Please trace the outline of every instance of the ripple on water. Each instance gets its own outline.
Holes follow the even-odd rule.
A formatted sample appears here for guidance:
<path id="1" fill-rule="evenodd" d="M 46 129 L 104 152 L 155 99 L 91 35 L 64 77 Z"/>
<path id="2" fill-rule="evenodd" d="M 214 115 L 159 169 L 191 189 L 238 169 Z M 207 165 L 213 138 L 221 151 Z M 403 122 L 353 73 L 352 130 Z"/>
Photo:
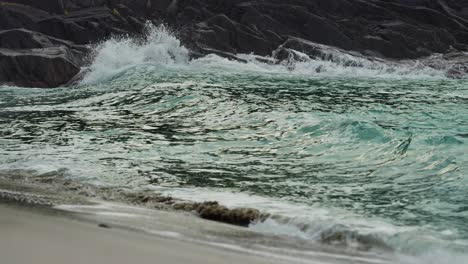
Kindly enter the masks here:
<path id="1" fill-rule="evenodd" d="M 305 225 L 323 227 L 325 223 L 347 228 L 327 233 L 330 238 L 346 238 L 347 244 L 370 232 L 398 251 L 416 253 L 426 248 L 461 248 L 455 241 L 465 241 L 468 237 L 466 214 L 468 183 L 468 158 L 465 145 L 468 128 L 467 88 L 461 80 L 390 79 L 313 76 L 262 71 L 231 71 L 200 67 L 201 61 L 183 66 L 138 65 L 108 80 L 71 89 L 36 90 L 32 89 L 0 89 L 0 168 L 69 168 L 69 177 L 103 184 L 123 185 L 135 188 L 158 188 L 165 185 L 166 192 L 176 194 L 181 190 L 200 190 L 189 194 L 193 198 L 202 197 L 205 192 L 216 190 L 220 201 L 242 204 L 239 194 L 253 194 L 265 200 L 251 199 L 255 207 L 285 215 Z M 312 238 L 305 229 L 299 228 L 297 234 Z M 322 209 L 328 213 L 318 214 Z"/>

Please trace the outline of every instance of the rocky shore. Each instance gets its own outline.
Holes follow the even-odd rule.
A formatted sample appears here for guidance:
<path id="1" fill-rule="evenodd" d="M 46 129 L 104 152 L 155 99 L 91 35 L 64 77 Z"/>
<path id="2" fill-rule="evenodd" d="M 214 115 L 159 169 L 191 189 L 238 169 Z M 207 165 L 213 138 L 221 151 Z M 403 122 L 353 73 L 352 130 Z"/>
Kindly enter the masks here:
<path id="1" fill-rule="evenodd" d="M 393 59 L 418 59 L 437 53 L 448 54 L 443 59 L 454 65 L 455 76 L 467 72 L 468 28 L 468 0 L 315 0 L 271 0 L 265 1 L 231 0 L 208 1 L 196 0 L 41 0 L 9 0 L 0 2 L 0 84 L 28 87 L 55 87 L 68 84 L 88 61 L 91 45 L 113 36 L 137 36 L 142 34 L 146 21 L 168 24 L 191 51 L 194 58 L 211 53 L 230 58 L 239 53 L 252 53 L 262 56 L 270 56 L 279 48 L 284 50 L 295 49 L 312 56 L 322 53 L 317 44 L 321 44 L 348 51 L 352 51 L 367 57 Z M 277 60 L 285 59 L 280 56 Z"/>
<path id="2" fill-rule="evenodd" d="M 273 219 L 279 222 L 287 222 L 291 219 L 286 215 L 272 215 L 254 208 L 241 207 L 229 208 L 215 201 L 195 202 L 167 196 L 149 189 L 136 190 L 121 186 L 101 186 L 75 181 L 64 176 L 65 170 L 52 171 L 47 173 L 38 173 L 32 170 L 12 170 L 0 171 L 0 204 L 47 209 L 55 208 L 61 210 L 69 206 L 99 208 L 99 204 L 106 203 L 115 203 L 128 208 L 157 210 L 154 212 L 182 214 L 194 216 L 202 219 L 238 227 L 248 227 L 253 224 Z M 324 229 L 317 239 L 322 245 L 333 245 L 342 248 L 352 248 L 362 252 L 373 250 L 390 253 L 394 250 L 382 240 L 371 235 L 360 234 L 343 226 L 333 226 L 328 229 Z M 100 223 L 100 227 L 109 228 L 110 224 Z M 308 228 L 305 224 L 302 228 Z"/>
<path id="3" fill-rule="evenodd" d="M 264 220 L 268 215 L 260 212 L 259 210 L 251 208 L 228 208 L 215 201 L 197 202 L 186 201 L 163 195 L 150 191 L 136 191 L 121 187 L 105 187 L 101 188 L 90 184 L 83 184 L 64 178 L 62 171 L 56 171 L 44 174 L 37 174 L 32 171 L 20 170 L 18 171 L 0 172 L 0 202 L 7 203 L 15 203 L 39 206 L 53 206 L 63 204 L 90 204 L 90 199 L 95 199 L 120 202 L 149 208 L 190 212 L 204 219 L 247 227 L 251 222 Z"/>

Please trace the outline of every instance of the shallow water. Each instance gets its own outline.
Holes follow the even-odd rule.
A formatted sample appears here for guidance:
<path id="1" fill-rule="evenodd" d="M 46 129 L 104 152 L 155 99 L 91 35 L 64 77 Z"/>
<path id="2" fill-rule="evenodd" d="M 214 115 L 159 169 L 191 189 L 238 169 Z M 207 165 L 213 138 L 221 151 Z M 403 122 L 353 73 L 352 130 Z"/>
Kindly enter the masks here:
<path id="1" fill-rule="evenodd" d="M 466 80 L 453 80 L 445 78 L 443 73 L 423 67 L 416 63 L 406 66 L 371 65 L 367 67 L 346 67 L 336 63 L 316 61 L 297 63 L 293 69 L 284 65 L 268 65 L 253 61 L 247 64 L 229 61 L 213 55 L 189 62 L 187 50 L 181 46 L 177 39 L 161 28 L 154 28 L 145 44 L 129 40 L 111 40 L 98 47 L 95 60 L 83 82 L 77 87 L 45 90 L 4 87 L 0 90 L 0 169 L 33 169 L 43 172 L 66 168 L 68 177 L 101 185 L 123 185 L 138 189 L 149 188 L 175 196 L 192 200 L 218 200 L 229 206 L 250 206 L 272 213 L 273 217 L 262 223 L 253 224 L 250 228 L 257 231 L 320 241 L 328 234 L 345 234 L 347 247 L 362 243 L 358 236 L 372 237 L 364 242 L 377 247 L 382 243 L 401 254 L 421 258 L 423 263 L 465 263 L 468 259 L 464 252 L 468 247 L 468 86 Z"/>

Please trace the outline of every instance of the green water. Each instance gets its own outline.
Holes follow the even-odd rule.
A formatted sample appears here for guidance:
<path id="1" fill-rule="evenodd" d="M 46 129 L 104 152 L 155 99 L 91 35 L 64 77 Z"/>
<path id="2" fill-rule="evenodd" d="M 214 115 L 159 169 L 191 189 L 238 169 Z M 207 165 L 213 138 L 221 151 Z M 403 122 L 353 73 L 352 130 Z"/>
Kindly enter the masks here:
<path id="1" fill-rule="evenodd" d="M 451 80 L 443 77 L 402 75 L 379 76 L 377 72 L 347 71 L 342 75 L 292 73 L 272 66 L 244 65 L 212 57 L 198 62 L 163 64 L 147 62 L 131 65 L 75 87 L 45 90 L 4 87 L 0 91 L 0 169 L 31 168 L 41 172 L 65 168 L 68 177 L 105 185 L 125 185 L 137 189 L 151 186 L 172 195 L 195 200 L 216 199 L 231 206 L 248 205 L 282 216 L 251 227 L 257 231 L 300 236 L 315 240 L 320 233 L 337 227 L 377 237 L 399 253 L 419 256 L 435 250 L 462 255 L 459 259 L 464 261 L 463 253 L 468 247 L 468 86 L 466 80 Z"/>

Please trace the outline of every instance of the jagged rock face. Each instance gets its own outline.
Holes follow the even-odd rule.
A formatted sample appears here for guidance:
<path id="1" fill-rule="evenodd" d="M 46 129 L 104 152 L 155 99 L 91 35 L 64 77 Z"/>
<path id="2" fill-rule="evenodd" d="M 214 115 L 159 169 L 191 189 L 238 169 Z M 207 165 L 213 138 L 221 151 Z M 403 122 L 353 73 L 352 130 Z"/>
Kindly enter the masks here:
<path id="1" fill-rule="evenodd" d="M 6 2 L 0 1 L 0 39 L 1 54 L 0 59 L 0 84 L 5 83 L 18 86 L 35 87 L 56 87 L 68 83 L 79 71 L 85 60 L 89 50 L 83 45 L 97 42 L 116 34 L 140 34 L 144 26 L 144 20 L 140 20 L 130 16 L 133 14 L 120 15 L 127 10 L 123 7 L 116 7 L 112 9 L 104 4 L 108 1 L 98 0 L 75 1 L 71 0 L 46 0 L 42 1 L 22 0 L 10 0 Z"/>
<path id="2" fill-rule="evenodd" d="M 50 37 L 40 33 L 22 29 L 14 29 L 10 30 L 0 31 L 0 83 L 4 83 L 30 87 L 56 87 L 65 84 L 80 71 L 80 66 L 87 53 L 87 48 L 82 46 L 78 46 L 70 42 Z"/>
<path id="3" fill-rule="evenodd" d="M 81 70 L 80 68 L 71 61 L 69 53 L 65 48 L 57 47 L 49 47 L 51 48 L 13 51 L 11 50 L 0 49 L 0 82 L 10 84 L 29 87 L 56 87 L 66 83 Z"/>
<path id="4" fill-rule="evenodd" d="M 0 0 L 0 30 L 23 28 L 77 44 L 90 44 L 117 34 L 140 34 L 143 30 L 145 20 L 164 22 L 176 29 L 183 42 L 198 56 L 213 52 L 222 56 L 232 57 L 236 53 L 254 53 L 258 55 L 269 55 L 280 46 L 294 38 L 332 46 L 346 50 L 354 50 L 366 55 L 399 59 L 411 59 L 423 57 L 435 53 L 444 53 L 450 50 L 468 51 L 468 0 L 273 0 L 263 1 L 241 0 L 40 0 Z M 8 48 L 1 43 L 0 48 Z"/>
<path id="5" fill-rule="evenodd" d="M 191 38 L 196 40 L 200 46 L 207 46 L 220 48 L 233 52 L 268 54 L 269 46 L 277 46 L 289 36 L 299 37 L 311 41 L 350 50 L 367 51 L 371 54 L 394 58 L 416 58 L 436 52 L 444 52 L 451 47 L 466 49 L 468 22 L 463 16 L 465 8 L 454 1 L 432 1 L 428 0 L 412 1 L 389 1 L 367 0 L 363 1 L 345 0 L 293 0 L 247 1 L 243 0 L 213 1 L 195 1 L 181 0 L 175 9 L 177 22 L 183 26 L 190 20 L 195 25 L 190 30 Z M 201 6 L 197 11 L 191 7 Z"/>
<path id="6" fill-rule="evenodd" d="M 12 3 L 16 3 L 24 5 L 29 6 L 42 10 L 55 14 L 59 14 L 60 15 L 67 11 L 71 11 L 86 8 L 103 6 L 109 1 L 105 0 L 39 0 L 41 1 L 35 0 L 10 0 L 6 2 Z"/>
<path id="7" fill-rule="evenodd" d="M 268 55 L 290 36 L 297 37 L 322 44 L 330 45 L 349 50 L 367 51 L 375 54 L 393 58 L 415 58 L 428 55 L 434 52 L 444 52 L 451 47 L 465 49 L 468 42 L 468 1 L 464 0 L 365 0 L 361 1 L 347 0 L 272 0 L 266 1 L 232 0 L 166 0 L 162 1 L 150 0 L 46 0 L 42 1 L 24 0 L 9 0 L 36 8 L 35 10 L 8 6 L 14 14 L 24 16 L 14 27 L 23 27 L 82 44 L 92 42 L 112 34 L 139 31 L 145 18 L 164 21 L 180 29 L 181 36 L 194 47 L 211 48 L 227 52 L 255 53 L 261 55 Z M 0 21 L 0 27 L 11 23 L 4 22 L 10 16 L 2 14 Z M 51 18 L 36 10 L 62 15 Z M 30 24 L 36 21 L 41 22 L 37 29 Z M 113 15 L 115 9 L 121 15 L 120 19 Z M 70 15 L 64 16 L 65 11 Z"/>
<path id="8" fill-rule="evenodd" d="M 121 16 L 119 11 L 103 6 L 77 10 L 73 12 L 58 15 L 28 6 L 13 4 L 4 5 L 0 4 L 0 30 L 19 28 L 24 28 L 46 34 L 56 38 L 72 41 L 78 44 L 87 44 L 99 41 L 114 34 L 140 33 L 143 27 L 143 21 L 129 17 L 125 18 Z"/>

